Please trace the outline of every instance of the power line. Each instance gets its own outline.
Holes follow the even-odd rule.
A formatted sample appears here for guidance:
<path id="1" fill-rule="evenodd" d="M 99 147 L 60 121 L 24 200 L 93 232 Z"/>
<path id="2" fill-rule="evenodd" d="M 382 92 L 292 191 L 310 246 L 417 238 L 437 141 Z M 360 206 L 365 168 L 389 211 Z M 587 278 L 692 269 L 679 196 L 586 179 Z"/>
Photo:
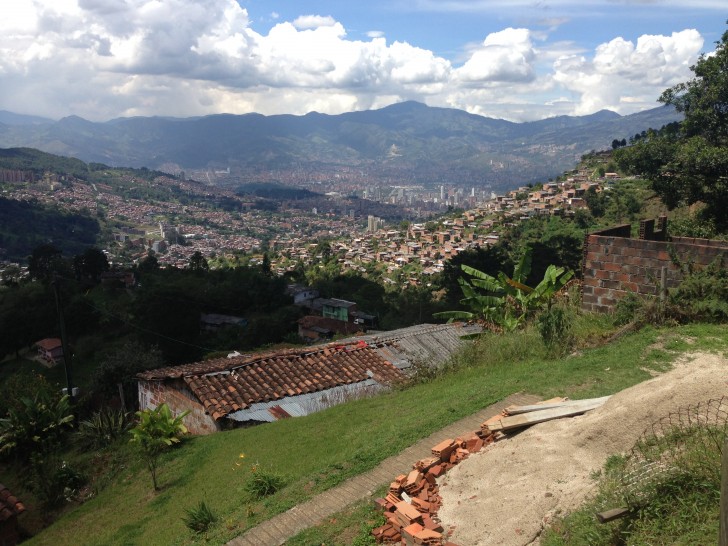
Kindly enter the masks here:
<path id="1" fill-rule="evenodd" d="M 219 350 L 201 346 L 181 340 L 166 335 L 137 325 L 125 318 L 109 311 L 104 309 L 102 309 L 91 303 L 84 298 L 80 301 L 85 305 L 93 309 L 102 314 L 113 318 L 132 328 L 145 333 L 177 343 L 202 350 L 208 352 L 213 352 Z M 77 282 L 77 280 L 58 275 L 57 277 L 61 279 Z"/>
<path id="2" fill-rule="evenodd" d="M 81 300 L 84 304 L 100 313 L 116 319 L 126 325 L 139 331 L 177 343 L 185 345 L 208 352 L 214 352 L 220 350 L 201 346 L 174 338 L 158 332 L 139 326 L 124 318 L 109 311 L 100 308 L 86 301 Z"/>

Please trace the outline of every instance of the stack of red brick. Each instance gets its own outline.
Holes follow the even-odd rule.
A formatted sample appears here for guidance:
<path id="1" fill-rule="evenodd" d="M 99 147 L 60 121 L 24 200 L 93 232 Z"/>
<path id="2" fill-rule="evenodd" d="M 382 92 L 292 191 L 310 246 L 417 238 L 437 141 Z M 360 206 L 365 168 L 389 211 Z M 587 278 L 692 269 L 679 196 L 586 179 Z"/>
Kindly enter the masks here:
<path id="1" fill-rule="evenodd" d="M 377 543 L 407 546 L 456 546 L 451 542 L 447 542 L 447 538 L 452 532 L 445 533 L 436 515 L 442 503 L 436 479 L 473 453 L 480 451 L 484 446 L 506 437 L 505 431 L 548 420 L 583 413 L 604 403 L 608 397 L 572 402 L 562 396 L 527 406 L 510 406 L 497 415 L 482 422 L 480 429 L 463 438 L 445 440 L 432 448 L 432 457 L 416 461 L 410 474 L 398 476 L 392 484 L 386 497 L 375 501 L 383 510 L 388 522 L 372 531 Z M 510 416 L 528 413 L 533 417 L 539 413 L 539 409 L 552 412 L 547 418 L 542 414 L 536 419 L 519 420 L 505 427 L 503 421 Z M 554 406 L 566 411 L 553 413 Z"/>
<path id="2" fill-rule="evenodd" d="M 432 448 L 432 457 L 419 460 L 413 465 L 413 469 L 409 474 L 397 476 L 391 484 L 387 497 L 374 501 L 382 508 L 388 522 L 372 531 L 377 543 L 388 544 L 399 544 L 403 546 L 456 546 L 447 540 L 443 529 L 436 516 L 442 502 L 436 480 L 454 466 L 492 441 L 494 437 L 491 433 L 486 436 L 479 430 L 465 438 L 449 439 L 438 444 Z"/>

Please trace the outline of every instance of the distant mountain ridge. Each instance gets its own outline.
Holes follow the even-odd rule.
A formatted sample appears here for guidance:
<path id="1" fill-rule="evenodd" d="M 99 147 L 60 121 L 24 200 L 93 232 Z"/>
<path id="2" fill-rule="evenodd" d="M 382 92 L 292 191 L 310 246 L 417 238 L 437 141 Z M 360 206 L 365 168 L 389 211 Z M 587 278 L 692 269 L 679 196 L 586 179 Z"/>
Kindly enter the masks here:
<path id="1" fill-rule="evenodd" d="M 55 121 L 0 112 L 0 147 L 32 147 L 51 153 L 112 165 L 155 168 L 173 163 L 183 169 L 195 169 L 229 167 L 247 181 L 256 181 L 255 173 L 273 170 L 310 170 L 358 167 L 374 182 L 399 181 L 429 184 L 460 183 L 498 187 L 511 186 L 551 177 L 571 168 L 585 152 L 609 148 L 612 140 L 626 138 L 649 128 L 656 128 L 682 118 L 672 107 L 661 107 L 627 116 L 604 110 L 587 116 L 563 116 L 525 123 L 517 123 L 474 115 L 458 109 L 432 107 L 410 101 L 375 110 L 332 115 L 311 113 L 302 116 L 247 114 L 242 115 L 222 114 L 190 118 L 138 117 L 92 122 L 74 115 Z"/>

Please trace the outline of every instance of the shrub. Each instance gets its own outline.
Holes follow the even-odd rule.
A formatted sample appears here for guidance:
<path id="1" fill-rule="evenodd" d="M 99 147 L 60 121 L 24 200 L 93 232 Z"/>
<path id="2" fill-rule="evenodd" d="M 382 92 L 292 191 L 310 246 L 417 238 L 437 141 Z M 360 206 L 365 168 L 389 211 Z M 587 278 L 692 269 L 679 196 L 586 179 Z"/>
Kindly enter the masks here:
<path id="1" fill-rule="evenodd" d="M 32 456 L 45 454 L 57 451 L 65 438 L 74 418 L 68 395 L 58 396 L 53 392 L 40 391 L 32 397 L 24 397 L 18 401 L 17 406 L 9 409 L 7 417 L 0 419 L 0 454 L 14 454 L 20 462 L 28 462 Z"/>
<path id="2" fill-rule="evenodd" d="M 680 320 L 696 320 L 719 321 L 728 319 L 728 272 L 725 267 L 724 258 L 720 256 L 705 268 L 697 269 L 688 264 L 682 268 L 687 274 L 683 280 L 670 296 L 670 301 L 674 306 L 675 312 Z"/>
<path id="3" fill-rule="evenodd" d="M 113 442 L 124 435 L 130 425 L 129 414 L 122 411 L 103 407 L 100 411 L 96 412 L 88 419 L 80 422 L 78 428 L 77 435 L 83 444 L 96 448 L 105 446 Z"/>
<path id="4" fill-rule="evenodd" d="M 673 256 L 673 261 L 682 270 L 683 278 L 679 285 L 664 298 L 656 296 L 629 294 L 616 303 L 615 324 L 625 324 L 632 321 L 639 325 L 650 324 L 657 325 L 667 323 L 698 321 L 706 321 L 719 322 L 728 319 L 728 272 L 725 267 L 725 260 L 721 255 L 708 266 L 700 267 L 690 262 L 684 263 Z"/>
<path id="5" fill-rule="evenodd" d="M 256 499 L 260 499 L 273 494 L 282 488 L 285 483 L 284 478 L 280 475 L 271 471 L 266 470 L 257 463 L 251 466 L 251 475 L 245 485 L 246 492 Z"/>
<path id="6" fill-rule="evenodd" d="M 215 523 L 218 518 L 204 501 L 200 501 L 197 506 L 186 510 L 186 516 L 182 518 L 186 526 L 193 532 L 200 533 L 207 531 L 209 527 Z"/>
<path id="7" fill-rule="evenodd" d="M 614 313 L 614 324 L 617 326 L 621 326 L 627 324 L 636 320 L 640 309 L 643 305 L 643 300 L 636 294 L 632 292 L 628 292 L 624 297 L 617 301 Z"/>
<path id="8" fill-rule="evenodd" d="M 78 489 L 87 482 L 87 478 L 65 461 L 60 461 L 56 454 L 48 454 L 44 456 L 39 454 L 32 457 L 29 469 L 29 484 L 31 489 L 35 494 L 43 507 L 49 509 L 56 507 L 65 500 L 69 500 L 74 497 Z"/>
<path id="9" fill-rule="evenodd" d="M 179 443 L 182 436 L 188 432 L 183 422 L 184 417 L 189 414 L 189 410 L 183 412 L 175 417 L 169 407 L 163 403 L 156 408 L 137 412 L 139 423 L 129 431 L 132 437 L 131 441 L 136 443 L 147 465 L 151 475 L 154 489 L 159 490 L 157 479 L 157 471 L 159 459 L 163 451 L 175 444 Z"/>
<path id="10" fill-rule="evenodd" d="M 539 332 L 543 341 L 550 353 L 557 353 L 562 354 L 570 348 L 573 342 L 572 327 L 572 318 L 570 313 L 565 309 L 561 307 L 553 307 L 539 314 L 537 322 Z"/>

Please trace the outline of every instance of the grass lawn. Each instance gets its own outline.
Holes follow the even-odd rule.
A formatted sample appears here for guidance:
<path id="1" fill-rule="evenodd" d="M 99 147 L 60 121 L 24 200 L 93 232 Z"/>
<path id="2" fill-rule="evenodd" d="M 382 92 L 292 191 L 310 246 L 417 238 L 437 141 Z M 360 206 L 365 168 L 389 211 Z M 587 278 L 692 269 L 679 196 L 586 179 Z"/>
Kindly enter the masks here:
<path id="1" fill-rule="evenodd" d="M 167 453 L 159 469 L 160 492 L 153 493 L 149 474 L 140 461 L 124 462 L 113 481 L 93 498 L 67 514 L 26 544 L 72 545 L 131 544 L 158 545 L 221 544 L 259 522 L 369 468 L 442 427 L 520 390 L 550 398 L 557 395 L 585 398 L 610 394 L 651 377 L 646 369 L 665 369 L 678 353 L 690 350 L 726 350 L 725 326 L 693 325 L 659 330 L 647 328 L 607 346 L 585 350 L 566 358 L 546 359 L 539 336 L 532 331 L 503 336 L 489 336 L 460 355 L 458 367 L 425 383 L 336 407 L 302 418 L 285 420 L 261 426 L 188 439 L 182 446 Z M 252 462 L 286 477 L 286 487 L 263 501 L 252 500 L 244 488 Z M 185 510 L 196 506 L 203 499 L 219 517 L 218 522 L 204 535 L 193 535 L 182 522 Z M 582 323 L 581 339 L 605 330 L 593 318 Z M 310 542 L 295 542 L 291 544 L 352 543 L 310 538 Z M 345 525 L 341 536 L 352 537 L 351 526 Z M 10 480 L 0 474 L 0 481 L 10 486 L 17 478 Z M 109 455 L 98 458 L 98 464 L 108 464 Z M 357 514 L 352 523 L 358 528 L 362 520 Z"/>

